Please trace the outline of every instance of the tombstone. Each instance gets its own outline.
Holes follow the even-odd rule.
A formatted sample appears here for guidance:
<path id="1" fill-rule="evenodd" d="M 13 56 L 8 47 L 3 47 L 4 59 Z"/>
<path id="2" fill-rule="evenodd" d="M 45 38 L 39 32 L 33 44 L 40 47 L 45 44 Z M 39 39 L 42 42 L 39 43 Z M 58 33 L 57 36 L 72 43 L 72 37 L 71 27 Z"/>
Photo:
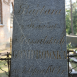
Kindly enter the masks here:
<path id="1" fill-rule="evenodd" d="M 52 77 L 66 77 L 68 76 L 67 67 L 67 59 L 66 42 L 66 36 L 65 19 L 65 0 L 15 0 L 14 3 L 14 20 L 13 24 L 14 24 L 13 30 L 13 34 L 12 51 L 11 69 L 11 77 Z"/>

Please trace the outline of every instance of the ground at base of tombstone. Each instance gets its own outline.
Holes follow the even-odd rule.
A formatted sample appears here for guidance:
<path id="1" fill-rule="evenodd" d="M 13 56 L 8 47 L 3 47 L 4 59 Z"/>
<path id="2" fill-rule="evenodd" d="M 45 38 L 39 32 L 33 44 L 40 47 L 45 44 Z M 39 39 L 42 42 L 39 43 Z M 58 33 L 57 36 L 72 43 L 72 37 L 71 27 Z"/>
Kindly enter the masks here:
<path id="1" fill-rule="evenodd" d="M 4 73 L 0 73 L 0 77 L 9 77 Z"/>
<path id="2" fill-rule="evenodd" d="M 8 69 L 7 62 L 5 61 L 0 61 L 0 77 L 8 77 Z"/>
<path id="3" fill-rule="evenodd" d="M 0 60 L 0 77 L 8 77 L 8 68 L 7 61 Z M 6 45 L 0 45 L 0 58 L 6 58 L 7 56 L 8 55 L 4 56 L 1 56 L 7 54 L 7 52 L 10 53 L 10 46 L 6 47 Z"/>
<path id="4" fill-rule="evenodd" d="M 70 70 L 68 71 L 75 72 L 77 71 L 77 55 L 76 57 L 77 53 L 77 47 L 73 47 L 70 43 L 69 47 L 66 48 L 68 49 L 69 48 L 70 51 L 73 51 L 68 53 L 70 54 L 68 55 L 73 56 L 75 57 L 69 57 L 69 66 Z M 75 55 L 76 56 L 74 56 L 74 55 Z"/>

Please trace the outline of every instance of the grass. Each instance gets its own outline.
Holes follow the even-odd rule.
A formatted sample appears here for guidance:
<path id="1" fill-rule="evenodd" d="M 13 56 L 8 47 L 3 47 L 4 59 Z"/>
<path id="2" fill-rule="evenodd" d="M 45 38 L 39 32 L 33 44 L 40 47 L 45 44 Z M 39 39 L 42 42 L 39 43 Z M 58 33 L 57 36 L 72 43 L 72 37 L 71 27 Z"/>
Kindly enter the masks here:
<path id="1" fill-rule="evenodd" d="M 77 63 L 71 62 L 70 62 L 72 66 L 75 70 L 76 72 L 77 70 Z"/>
<path id="2" fill-rule="evenodd" d="M 7 61 L 3 60 L 4 61 L 0 60 L 0 77 L 8 77 L 8 68 Z M 10 48 L 5 48 L 7 49 L 0 50 L 0 53 L 3 53 L 7 54 L 7 52 L 8 52 Z M 7 56 L 1 56 L 0 58 L 7 58 Z M 5 73 L 5 71 L 6 71 L 6 72 Z"/>
<path id="3" fill-rule="evenodd" d="M 8 74 L 8 69 L 7 62 L 5 61 L 0 61 L 0 77 L 7 77 L 9 76 L 5 74 Z M 6 72 L 5 73 L 5 71 L 6 71 Z"/>
<path id="4" fill-rule="evenodd" d="M 9 77 L 4 73 L 0 73 L 0 77 Z"/>

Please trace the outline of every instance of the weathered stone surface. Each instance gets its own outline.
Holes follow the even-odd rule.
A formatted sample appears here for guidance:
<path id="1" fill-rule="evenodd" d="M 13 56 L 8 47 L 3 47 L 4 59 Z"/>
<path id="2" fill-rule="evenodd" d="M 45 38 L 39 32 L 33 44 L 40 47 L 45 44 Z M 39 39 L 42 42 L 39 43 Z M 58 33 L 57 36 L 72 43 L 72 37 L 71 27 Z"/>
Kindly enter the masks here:
<path id="1" fill-rule="evenodd" d="M 11 77 L 52 77 L 66 77 L 68 76 L 67 71 L 67 64 L 66 42 L 65 22 L 65 0 L 15 0 L 14 7 L 14 21 L 13 36 L 12 53 L 11 71 Z"/>

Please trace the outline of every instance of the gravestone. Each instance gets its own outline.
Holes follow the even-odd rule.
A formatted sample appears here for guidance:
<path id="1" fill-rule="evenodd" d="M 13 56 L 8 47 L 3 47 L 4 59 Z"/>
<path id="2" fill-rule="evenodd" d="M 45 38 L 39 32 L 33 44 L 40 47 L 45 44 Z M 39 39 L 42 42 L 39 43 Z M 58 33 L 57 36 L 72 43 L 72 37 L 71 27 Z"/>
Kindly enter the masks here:
<path id="1" fill-rule="evenodd" d="M 65 0 L 15 0 L 14 3 L 14 20 L 13 24 L 14 24 L 13 30 L 13 34 L 12 51 L 11 69 L 11 77 L 66 77 L 68 76 L 67 69 L 67 60 L 66 43 L 66 39 L 65 16 Z"/>

